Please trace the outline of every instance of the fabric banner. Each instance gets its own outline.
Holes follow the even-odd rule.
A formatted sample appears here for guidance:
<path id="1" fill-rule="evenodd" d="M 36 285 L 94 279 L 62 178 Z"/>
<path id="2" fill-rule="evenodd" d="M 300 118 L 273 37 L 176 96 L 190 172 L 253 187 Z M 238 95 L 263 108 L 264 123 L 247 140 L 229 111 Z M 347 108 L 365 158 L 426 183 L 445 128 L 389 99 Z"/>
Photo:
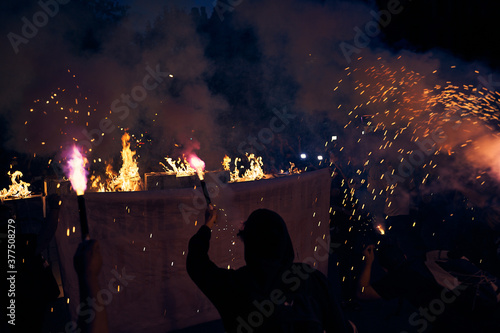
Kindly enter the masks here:
<path id="1" fill-rule="evenodd" d="M 81 239 L 76 195 L 64 196 L 56 239 L 60 257 L 62 278 L 65 297 L 69 298 L 69 306 L 72 318 L 76 323 L 78 306 L 84 320 L 91 320 L 94 311 L 99 311 L 103 303 L 106 307 L 111 332 L 165 332 L 186 327 L 220 318 L 218 312 L 190 279 L 185 268 L 188 241 L 203 223 L 206 205 L 202 190 L 195 188 L 134 192 L 104 193 L 86 193 L 85 197 L 91 238 L 99 240 L 103 263 L 99 279 L 101 289 L 95 302 L 88 300 L 80 304 L 77 279 L 73 264 L 73 257 Z M 209 178 L 207 184 L 213 202 L 219 210 L 218 222 L 213 229 L 209 256 L 219 267 L 238 268 L 244 265 L 242 243 L 236 235 L 245 220 L 254 209 L 267 208 L 278 212 L 286 221 L 295 250 L 297 262 L 306 262 L 326 274 L 328 264 L 330 175 L 328 168 L 317 171 L 277 178 L 250 182 L 223 184 Z"/>

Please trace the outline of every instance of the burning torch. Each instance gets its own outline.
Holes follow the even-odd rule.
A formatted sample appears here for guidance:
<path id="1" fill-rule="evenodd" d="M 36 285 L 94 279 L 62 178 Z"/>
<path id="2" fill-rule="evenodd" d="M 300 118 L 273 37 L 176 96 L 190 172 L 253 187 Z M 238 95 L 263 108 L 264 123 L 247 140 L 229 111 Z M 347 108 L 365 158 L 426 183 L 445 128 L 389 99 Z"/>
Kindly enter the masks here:
<path id="1" fill-rule="evenodd" d="M 82 241 L 90 239 L 89 231 L 84 194 L 87 186 L 86 171 L 84 167 L 87 161 L 76 146 L 74 146 L 72 151 L 72 155 L 68 161 L 68 177 L 71 183 L 71 184 L 77 195 L 78 207 L 80 220 L 81 232 Z"/>
<path id="2" fill-rule="evenodd" d="M 204 195 L 207 203 L 207 206 L 211 204 L 211 200 L 208 191 L 205 180 L 204 179 L 204 171 L 205 165 L 204 161 L 199 158 L 196 154 L 192 153 L 191 154 L 188 159 L 188 161 L 192 168 L 196 170 L 198 177 L 199 177 L 202 189 Z"/>

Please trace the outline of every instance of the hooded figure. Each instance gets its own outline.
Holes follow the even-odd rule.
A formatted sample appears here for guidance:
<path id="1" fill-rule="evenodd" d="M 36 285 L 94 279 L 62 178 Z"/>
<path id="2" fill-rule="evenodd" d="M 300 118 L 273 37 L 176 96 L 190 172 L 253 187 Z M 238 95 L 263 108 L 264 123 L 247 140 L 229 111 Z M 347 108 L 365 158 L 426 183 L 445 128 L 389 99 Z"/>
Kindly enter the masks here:
<path id="1" fill-rule="evenodd" d="M 236 270 L 219 268 L 209 259 L 208 252 L 212 226 L 216 219 L 215 211 L 209 209 L 207 221 L 190 240 L 186 267 L 190 277 L 215 306 L 221 316 L 226 332 L 250 333 L 261 332 L 352 332 L 352 327 L 344 318 L 341 310 L 333 295 L 329 282 L 323 274 L 306 264 L 293 263 L 294 257 L 293 247 L 286 224 L 279 214 L 267 209 L 259 209 L 251 213 L 238 235 L 244 243 L 244 256 L 246 265 Z"/>
<path id="2" fill-rule="evenodd" d="M 279 214 L 266 209 L 260 209 L 253 212 L 244 224 L 244 229 L 238 233 L 244 244 L 244 256 L 247 267 L 257 282 L 263 290 L 269 289 L 275 280 L 279 280 L 279 276 L 292 265 L 294 258 L 294 252 L 291 240 L 285 223 Z"/>

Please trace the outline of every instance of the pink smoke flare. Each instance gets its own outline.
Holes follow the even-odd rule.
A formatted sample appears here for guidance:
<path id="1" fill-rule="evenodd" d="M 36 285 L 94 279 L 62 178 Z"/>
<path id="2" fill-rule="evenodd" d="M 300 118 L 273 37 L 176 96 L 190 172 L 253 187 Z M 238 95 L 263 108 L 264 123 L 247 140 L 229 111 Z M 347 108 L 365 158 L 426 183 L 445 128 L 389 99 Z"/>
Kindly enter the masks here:
<path id="1" fill-rule="evenodd" d="M 85 165 L 87 162 L 87 160 L 76 146 L 73 146 L 71 157 L 68 159 L 67 170 L 67 176 L 69 179 L 73 188 L 78 195 L 83 195 L 87 187 L 87 170 L 85 169 Z"/>
<path id="2" fill-rule="evenodd" d="M 191 167 L 196 170 L 198 176 L 202 181 L 204 178 L 204 176 L 205 162 L 198 157 L 195 153 L 190 153 L 187 159 Z"/>

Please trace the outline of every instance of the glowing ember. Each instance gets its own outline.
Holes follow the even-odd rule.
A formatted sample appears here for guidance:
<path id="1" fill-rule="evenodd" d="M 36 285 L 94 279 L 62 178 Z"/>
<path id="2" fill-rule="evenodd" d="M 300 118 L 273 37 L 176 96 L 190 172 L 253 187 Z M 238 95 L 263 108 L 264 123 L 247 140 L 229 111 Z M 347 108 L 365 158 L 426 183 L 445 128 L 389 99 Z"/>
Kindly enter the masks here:
<path id="1" fill-rule="evenodd" d="M 377 225 L 376 228 L 381 235 L 384 235 L 385 233 L 385 231 L 382 225 Z"/>
<path id="2" fill-rule="evenodd" d="M 196 174 L 197 173 L 200 180 L 204 180 L 204 176 L 205 162 L 199 158 L 196 154 L 192 153 L 188 156 L 188 161 L 191 167 L 196 170 Z"/>
<path id="3" fill-rule="evenodd" d="M 83 195 L 87 187 L 87 170 L 85 169 L 85 165 L 87 162 L 87 160 L 76 146 L 73 146 L 72 154 L 70 159 L 68 160 L 67 169 L 67 176 L 71 183 L 73 188 L 78 195 Z"/>
<path id="4" fill-rule="evenodd" d="M 30 185 L 30 183 L 27 183 L 21 180 L 21 178 L 23 175 L 21 171 L 16 171 L 11 174 L 9 171 L 8 175 L 10 175 L 12 184 L 10 185 L 8 190 L 3 188 L 0 192 L 0 199 L 13 198 L 23 198 L 28 197 L 31 193 L 28 188 Z"/>

